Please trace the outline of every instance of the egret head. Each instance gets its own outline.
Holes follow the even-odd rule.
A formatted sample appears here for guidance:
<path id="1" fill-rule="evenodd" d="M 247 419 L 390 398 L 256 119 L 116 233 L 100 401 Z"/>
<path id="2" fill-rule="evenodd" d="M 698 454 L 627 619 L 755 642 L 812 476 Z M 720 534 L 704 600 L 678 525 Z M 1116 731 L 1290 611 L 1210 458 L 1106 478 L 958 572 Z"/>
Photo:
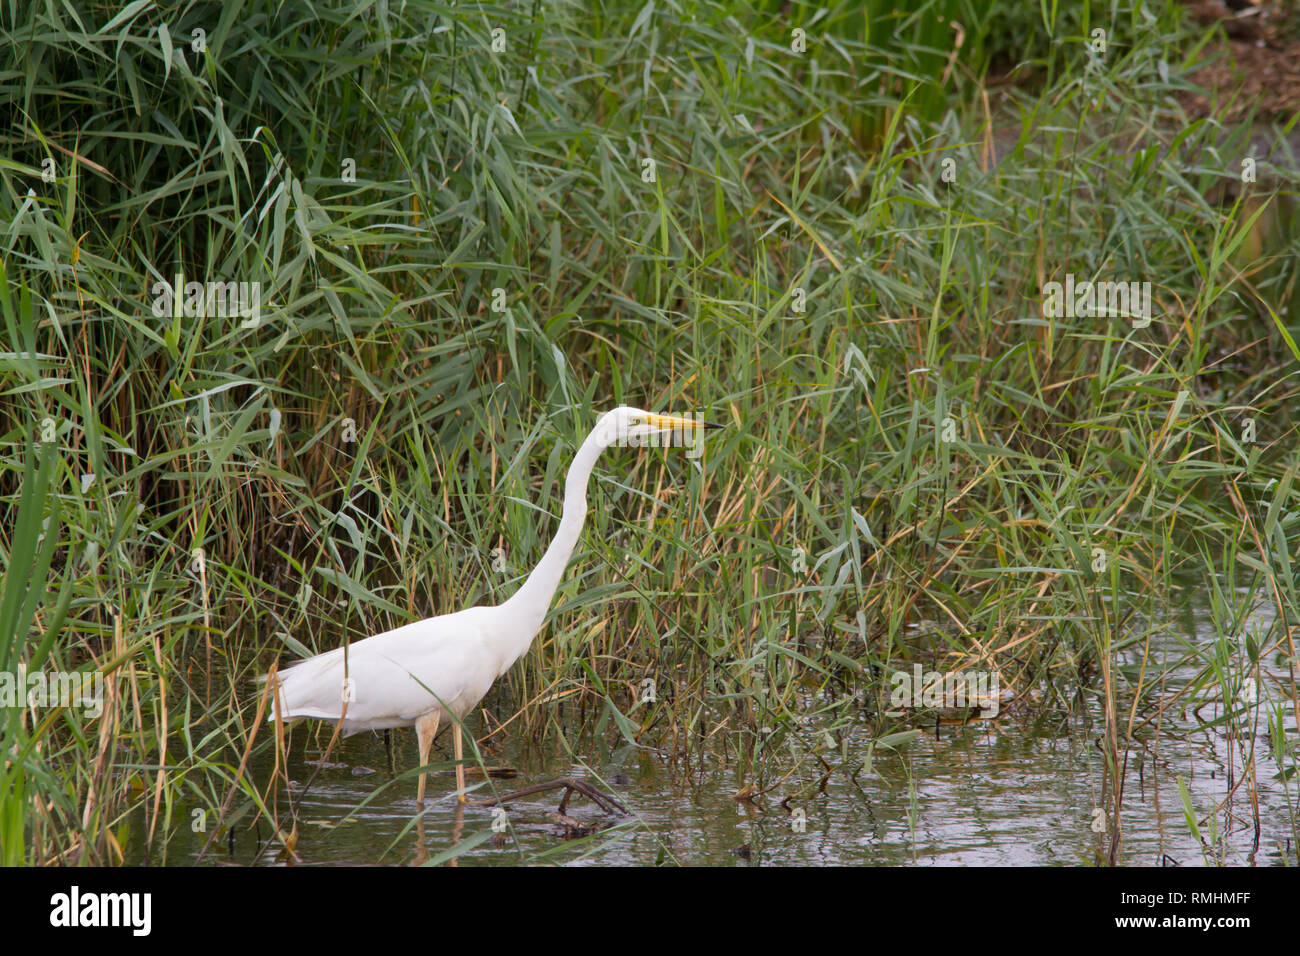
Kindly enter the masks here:
<path id="1" fill-rule="evenodd" d="M 631 406 L 621 406 L 604 414 L 597 423 L 595 433 L 603 448 L 617 445 L 646 446 L 685 445 L 693 449 L 701 447 L 704 430 L 722 427 L 705 421 L 698 415 L 679 416 L 653 413 Z"/>

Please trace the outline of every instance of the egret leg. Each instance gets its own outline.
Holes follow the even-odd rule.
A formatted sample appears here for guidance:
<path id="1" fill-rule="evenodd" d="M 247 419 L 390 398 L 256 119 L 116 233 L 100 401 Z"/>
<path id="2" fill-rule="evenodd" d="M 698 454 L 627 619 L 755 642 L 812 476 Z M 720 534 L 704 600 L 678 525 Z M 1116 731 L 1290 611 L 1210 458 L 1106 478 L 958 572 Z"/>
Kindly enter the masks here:
<path id="1" fill-rule="evenodd" d="M 421 717 L 416 722 L 416 726 L 421 768 L 417 791 L 417 805 L 423 807 L 428 772 L 424 769 L 428 765 L 431 746 L 437 733 L 439 722 L 439 712 L 437 710 Z"/>
<path id="2" fill-rule="evenodd" d="M 464 804 L 468 802 L 464 791 L 466 786 L 463 759 L 462 726 L 457 722 L 454 726 L 454 750 L 456 762 L 456 776 L 458 793 L 458 803 Z"/>

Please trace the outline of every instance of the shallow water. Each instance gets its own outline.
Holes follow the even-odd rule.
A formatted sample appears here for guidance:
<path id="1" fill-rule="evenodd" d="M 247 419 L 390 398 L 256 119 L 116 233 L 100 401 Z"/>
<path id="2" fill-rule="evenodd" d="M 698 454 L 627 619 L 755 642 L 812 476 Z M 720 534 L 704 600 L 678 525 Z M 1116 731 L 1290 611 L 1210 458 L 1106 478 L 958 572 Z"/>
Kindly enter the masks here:
<path id="1" fill-rule="evenodd" d="M 573 745 L 590 763 L 575 763 L 557 743 L 546 750 L 508 738 L 485 761 L 518 769 L 516 778 L 491 782 L 501 793 L 568 774 L 588 780 L 626 803 L 628 816 L 606 815 L 582 796 L 572 798 L 569 818 L 600 830 L 583 838 L 552 818 L 560 794 L 545 793 L 508 805 L 504 819 L 486 807 L 456 807 L 450 771 L 432 775 L 425 814 L 417 821 L 414 779 L 390 775 L 383 737 L 366 733 L 342 742 L 305 794 L 301 788 L 316 769 L 304 760 L 317 755 L 298 730 L 289 769 L 300 797 L 297 853 L 303 865 L 427 862 L 464 841 L 479 841 L 457 858 L 458 865 L 558 863 L 729 865 L 816 864 L 1090 864 L 1104 859 L 1107 837 L 1094 831 L 1103 778 L 1102 711 L 1093 698 L 1068 710 L 1058 705 L 966 724 L 926 724 L 923 733 L 893 753 L 877 750 L 871 766 L 854 773 L 872 742 L 867 727 L 848 731 L 826 758 L 834 770 L 819 791 L 816 784 L 825 771 L 815 757 L 779 746 L 766 750 L 760 778 L 743 775 L 734 749 L 693 759 L 689 771 L 656 750 L 591 737 Z M 1154 721 L 1139 732 L 1128 758 L 1120 862 L 1139 865 L 1273 864 L 1296 863 L 1297 783 L 1275 780 L 1266 717 L 1289 685 L 1288 669 L 1275 653 L 1266 660 L 1255 737 L 1259 799 L 1258 846 L 1248 786 L 1239 779 L 1249 737 L 1230 744 L 1224 725 L 1200 727 L 1192 709 L 1168 708 L 1157 736 Z M 233 848 L 223 840 L 203 862 L 275 863 L 278 847 L 264 842 L 243 823 L 234 828 Z M 1206 619 L 1188 613 L 1184 632 L 1152 640 L 1152 653 L 1176 658 L 1190 641 L 1211 641 Z M 166 863 L 194 863 L 205 836 L 183 833 L 171 843 Z M 1208 850 L 1191 834 L 1178 786 L 1183 775 L 1205 839 L 1211 841 L 1210 808 L 1218 838 Z M 409 771 L 416 763 L 413 733 L 394 733 L 397 769 Z M 1282 709 L 1288 747 L 1297 741 L 1294 716 L 1287 701 Z M 1165 690 L 1174 691 L 1196 671 L 1188 666 L 1168 675 Z M 752 802 L 738 801 L 734 795 L 748 784 L 771 790 Z M 1220 704 L 1208 703 L 1198 711 L 1206 723 L 1220 716 Z M 255 765 L 254 779 L 264 788 L 271 767 Z M 1119 664 L 1139 662 L 1135 649 L 1119 655 Z M 441 759 L 449 758 L 450 743 L 444 734 Z M 806 815 L 802 832 L 792 808 Z M 804 734 L 821 735 L 814 724 Z"/>

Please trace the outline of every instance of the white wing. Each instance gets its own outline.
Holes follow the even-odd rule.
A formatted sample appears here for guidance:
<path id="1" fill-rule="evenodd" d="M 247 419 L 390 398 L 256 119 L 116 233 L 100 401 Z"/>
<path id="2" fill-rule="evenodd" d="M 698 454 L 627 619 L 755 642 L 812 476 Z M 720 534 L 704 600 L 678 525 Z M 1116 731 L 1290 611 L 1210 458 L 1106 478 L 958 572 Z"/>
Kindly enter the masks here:
<path id="1" fill-rule="evenodd" d="M 476 607 L 416 622 L 294 664 L 279 674 L 282 713 L 285 719 L 309 717 L 338 721 L 345 694 L 349 697 L 342 732 L 346 735 L 360 731 L 412 725 L 419 717 L 439 709 L 443 727 L 452 713 L 460 720 L 481 700 L 506 665 L 491 639 L 494 607 Z"/>

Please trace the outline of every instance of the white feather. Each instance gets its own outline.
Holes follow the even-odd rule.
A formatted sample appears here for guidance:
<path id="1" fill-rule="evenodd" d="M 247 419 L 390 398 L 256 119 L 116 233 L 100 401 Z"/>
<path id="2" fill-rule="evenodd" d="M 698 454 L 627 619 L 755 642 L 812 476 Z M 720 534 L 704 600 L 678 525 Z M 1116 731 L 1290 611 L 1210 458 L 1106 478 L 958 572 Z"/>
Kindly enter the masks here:
<path id="1" fill-rule="evenodd" d="M 291 666 L 279 674 L 281 712 L 285 720 L 309 717 L 337 722 L 341 716 L 346 689 L 350 692 L 341 732 L 346 736 L 360 731 L 410 726 L 420 717 L 438 709 L 442 726 L 450 725 L 449 715 L 462 720 L 486 694 L 492 684 L 514 661 L 505 659 L 507 651 L 494 632 L 501 607 L 473 607 L 462 611 L 422 620 L 319 655 Z"/>

